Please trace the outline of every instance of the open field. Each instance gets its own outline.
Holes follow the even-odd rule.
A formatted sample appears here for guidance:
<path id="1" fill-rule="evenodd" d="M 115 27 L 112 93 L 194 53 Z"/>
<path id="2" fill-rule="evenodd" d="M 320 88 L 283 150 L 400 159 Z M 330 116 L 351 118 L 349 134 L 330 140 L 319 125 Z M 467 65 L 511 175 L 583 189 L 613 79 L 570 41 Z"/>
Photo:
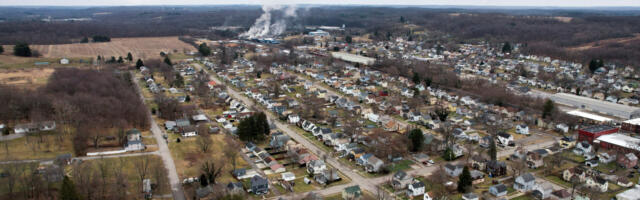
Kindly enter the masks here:
<path id="1" fill-rule="evenodd" d="M 35 87 L 45 85 L 50 75 L 54 72 L 54 68 L 40 68 L 38 69 L 12 70 L 0 70 L 0 84 L 17 86 L 24 87 Z"/>
<path id="2" fill-rule="evenodd" d="M 582 45 L 568 48 L 568 50 L 576 51 L 589 50 L 587 49 L 595 48 L 603 46 L 621 44 L 629 44 L 630 42 L 640 40 L 640 34 L 635 34 L 634 36 L 630 37 L 615 38 L 609 39 L 599 40 L 599 41 L 587 43 Z"/>
<path id="3" fill-rule="evenodd" d="M 39 52 L 42 56 L 39 58 L 22 57 L 12 56 L 13 46 L 8 45 L 4 45 L 5 52 L 0 57 L 0 66 L 5 65 L 24 63 L 43 62 L 57 63 L 59 58 L 94 58 L 99 55 L 108 58 L 112 56 L 116 57 L 120 56 L 125 57 L 130 51 L 134 58 L 155 58 L 160 57 L 160 52 L 174 52 L 195 51 L 196 49 L 192 46 L 179 40 L 178 37 L 142 37 L 140 38 L 112 38 L 111 42 L 97 43 L 80 43 L 70 44 L 48 45 L 30 45 L 31 49 Z"/>
<path id="4" fill-rule="evenodd" d="M 111 42 L 99 43 L 70 44 L 54 45 L 33 45 L 32 48 L 40 52 L 45 57 L 51 58 L 70 57 L 93 57 L 100 55 L 108 57 L 113 56 L 126 56 L 129 51 L 136 58 L 144 58 L 159 57 L 159 53 L 162 51 L 167 52 L 173 52 L 174 50 L 182 53 L 185 49 L 189 51 L 195 51 L 194 47 L 179 40 L 178 37 L 146 37 L 144 38 L 112 38 Z"/>

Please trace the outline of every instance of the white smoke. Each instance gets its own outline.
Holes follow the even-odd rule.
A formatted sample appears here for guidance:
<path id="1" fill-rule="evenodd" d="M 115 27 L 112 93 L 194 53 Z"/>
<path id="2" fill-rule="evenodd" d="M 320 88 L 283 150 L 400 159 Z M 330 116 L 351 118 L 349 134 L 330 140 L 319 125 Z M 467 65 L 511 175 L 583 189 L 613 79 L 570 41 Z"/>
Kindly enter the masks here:
<path id="1" fill-rule="evenodd" d="M 246 32 L 241 34 L 240 37 L 250 38 L 250 39 L 263 37 L 274 36 L 281 34 L 286 30 L 287 24 L 287 18 L 293 18 L 297 17 L 296 10 L 297 9 L 295 5 L 289 5 L 285 6 L 279 5 L 263 5 L 262 7 L 263 13 L 255 22 L 251 28 Z M 283 12 L 282 17 L 275 17 L 279 19 L 272 19 L 273 15 L 272 12 Z"/>

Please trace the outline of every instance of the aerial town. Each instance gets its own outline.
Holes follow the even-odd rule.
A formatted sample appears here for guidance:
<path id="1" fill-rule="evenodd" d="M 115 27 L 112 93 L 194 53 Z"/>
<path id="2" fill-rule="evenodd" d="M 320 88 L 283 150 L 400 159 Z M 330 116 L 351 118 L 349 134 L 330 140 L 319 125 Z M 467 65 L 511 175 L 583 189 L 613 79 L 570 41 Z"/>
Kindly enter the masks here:
<path id="1" fill-rule="evenodd" d="M 163 7 L 136 7 L 78 8 L 69 16 L 65 10 L 0 7 L 0 34 L 0 184 L 0 199 L 177 199 L 345 199 L 396 199 L 453 200 L 504 199 L 596 200 L 603 199 L 634 200 L 640 198 L 640 72 L 637 46 L 621 54 L 618 49 L 640 44 L 640 8 L 617 15 L 596 19 L 552 11 L 551 18 L 533 12 L 522 18 L 514 13 L 487 14 L 480 10 L 392 10 L 359 11 L 367 8 L 309 8 L 265 5 L 252 7 L 186 7 L 165 12 Z M 627 20 L 622 27 L 630 36 L 600 33 L 596 42 L 586 35 L 579 46 L 552 47 L 529 41 L 546 38 L 500 40 L 493 38 L 467 39 L 452 32 L 431 30 L 437 23 L 420 21 L 417 12 L 457 21 L 459 17 L 494 17 L 506 20 L 542 20 L 542 25 L 583 23 L 587 20 Z M 245 17 L 242 12 L 254 12 L 248 25 L 235 24 L 231 21 L 201 29 L 180 24 L 180 34 L 165 30 L 162 22 L 208 15 Z M 306 12 L 380 12 L 392 30 L 362 27 L 343 14 L 334 14 L 343 20 L 325 22 Z M 109 18 L 143 16 L 156 24 L 158 33 L 148 33 L 142 19 L 119 23 Z M 45 36 L 31 28 L 51 29 L 58 36 Z M 123 32 L 107 31 L 111 22 L 119 25 Z M 97 28 L 98 21 L 106 24 L 104 30 Z M 129 27 L 127 23 L 140 24 L 140 28 Z"/>

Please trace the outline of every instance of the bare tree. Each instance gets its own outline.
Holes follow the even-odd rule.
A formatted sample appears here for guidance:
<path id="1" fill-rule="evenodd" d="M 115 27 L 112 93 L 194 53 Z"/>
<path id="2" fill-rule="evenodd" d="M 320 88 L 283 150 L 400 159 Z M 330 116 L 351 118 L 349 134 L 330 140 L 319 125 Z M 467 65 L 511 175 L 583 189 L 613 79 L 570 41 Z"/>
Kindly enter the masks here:
<path id="1" fill-rule="evenodd" d="M 140 184 L 140 191 L 144 190 L 143 189 L 143 182 L 146 178 L 149 172 L 151 162 L 148 156 L 143 156 L 135 159 L 134 162 L 136 171 L 139 178 Z"/>
<path id="2" fill-rule="evenodd" d="M 241 145 L 238 141 L 231 136 L 227 135 L 224 140 L 226 144 L 226 145 L 223 151 L 224 155 L 229 162 L 230 160 L 233 167 L 233 170 L 237 169 L 236 168 L 238 153 L 240 151 Z"/>
<path id="3" fill-rule="evenodd" d="M 4 185 L 6 185 L 9 197 L 13 197 L 16 186 L 17 181 L 19 180 L 22 173 L 20 172 L 24 170 L 24 168 L 19 166 L 16 164 L 5 164 L 7 165 L 2 165 L 3 171 L 7 175 L 5 179 Z"/>
<path id="4" fill-rule="evenodd" d="M 203 153 L 207 153 L 210 149 L 211 144 L 211 140 L 208 135 L 202 135 L 196 139 L 196 142 L 198 146 L 202 152 Z"/>
<path id="5" fill-rule="evenodd" d="M 207 177 L 209 179 L 209 183 L 216 184 L 218 184 L 216 180 L 220 175 L 224 166 L 224 162 L 218 161 L 207 161 L 202 165 L 201 170 Z"/>
<path id="6" fill-rule="evenodd" d="M 111 170 L 110 170 L 112 167 L 110 162 L 107 162 L 102 156 L 97 162 L 98 171 L 100 179 L 101 184 L 100 187 L 100 193 L 101 193 L 99 197 L 102 199 L 105 199 L 107 195 L 108 186 L 107 182 L 111 174 Z"/>

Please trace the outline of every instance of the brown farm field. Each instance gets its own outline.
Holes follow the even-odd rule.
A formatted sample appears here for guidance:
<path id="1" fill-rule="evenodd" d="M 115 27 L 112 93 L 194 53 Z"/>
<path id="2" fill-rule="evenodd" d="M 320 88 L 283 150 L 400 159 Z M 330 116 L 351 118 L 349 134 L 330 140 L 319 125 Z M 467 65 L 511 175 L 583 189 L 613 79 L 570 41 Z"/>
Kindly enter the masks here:
<path id="1" fill-rule="evenodd" d="M 121 56 L 125 57 L 129 51 L 136 58 L 144 58 L 159 57 L 160 51 L 168 52 L 179 51 L 177 52 L 190 51 L 195 51 L 194 47 L 181 41 L 177 37 L 152 37 L 130 38 L 112 38 L 111 42 L 99 43 L 68 44 L 54 45 L 32 45 L 32 48 L 40 52 L 43 57 L 53 58 L 70 57 L 96 57 L 97 55 L 101 55 L 105 57 L 115 56 L 116 57 Z"/>
<path id="2" fill-rule="evenodd" d="M 52 68 L 34 68 L 30 69 L 26 69 L 20 70 L 10 69 L 0 70 L 0 84 L 10 85 L 33 88 L 46 84 L 49 77 L 55 70 Z"/>

